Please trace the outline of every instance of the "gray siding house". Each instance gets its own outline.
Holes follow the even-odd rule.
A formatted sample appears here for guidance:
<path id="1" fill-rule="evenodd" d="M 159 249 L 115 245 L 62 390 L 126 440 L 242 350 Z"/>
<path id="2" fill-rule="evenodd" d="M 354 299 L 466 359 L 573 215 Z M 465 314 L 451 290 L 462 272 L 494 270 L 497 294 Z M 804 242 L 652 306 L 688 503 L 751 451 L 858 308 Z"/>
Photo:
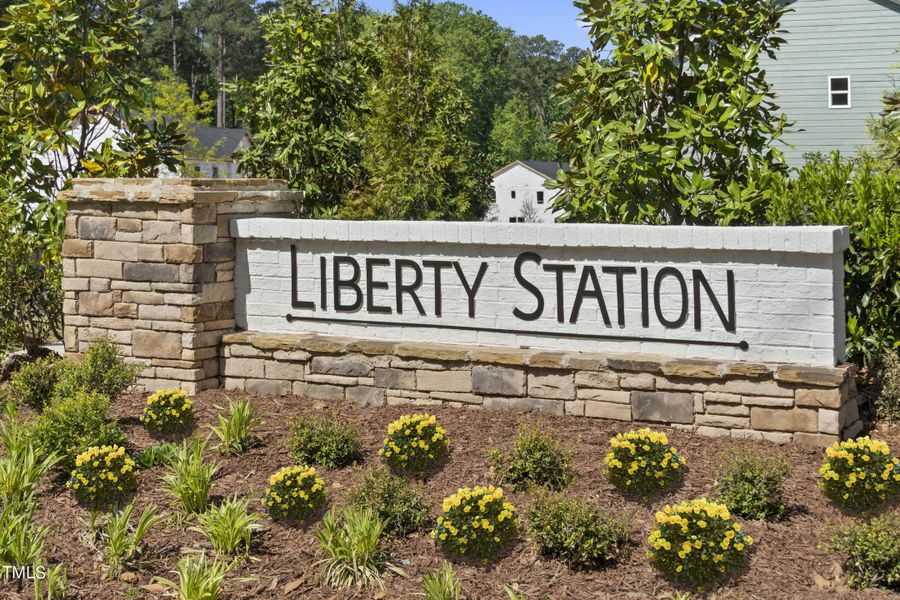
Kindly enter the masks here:
<path id="1" fill-rule="evenodd" d="M 782 20 L 782 36 L 786 41 L 777 54 L 777 60 L 773 61 L 764 56 L 763 65 L 777 95 L 776 102 L 795 126 L 782 139 L 793 147 L 783 148 L 791 166 L 803 165 L 803 153 L 839 150 L 847 155 L 872 142 L 866 131 L 867 119 L 882 110 L 881 101 L 886 90 L 890 88 L 892 74 L 900 78 L 900 71 L 894 69 L 900 62 L 900 0 L 787 0 L 790 11 Z"/>

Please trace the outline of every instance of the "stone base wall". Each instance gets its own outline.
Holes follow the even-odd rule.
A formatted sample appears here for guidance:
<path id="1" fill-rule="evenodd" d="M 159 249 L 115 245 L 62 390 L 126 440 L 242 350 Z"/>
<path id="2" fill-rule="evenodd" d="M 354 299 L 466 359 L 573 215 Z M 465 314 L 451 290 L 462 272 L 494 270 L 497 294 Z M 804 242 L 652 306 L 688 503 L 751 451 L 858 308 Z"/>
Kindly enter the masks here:
<path id="1" fill-rule="evenodd" d="M 294 395 L 324 401 L 346 400 L 368 405 L 446 405 L 476 409 L 526 409 L 556 414 L 670 425 L 710 436 L 824 445 L 861 432 L 853 366 L 831 368 L 675 359 L 643 355 L 608 355 L 368 340 L 314 335 L 286 335 L 243 332 L 224 336 L 221 356 L 225 388 L 260 395 Z"/>
<path id="2" fill-rule="evenodd" d="M 241 216 L 289 215 L 299 196 L 279 183 L 255 180 L 76 179 L 62 196 L 67 202 L 66 239 L 63 244 L 64 340 L 67 355 L 78 357 L 97 336 L 110 336 L 131 361 L 147 365 L 139 383 L 148 390 L 179 386 L 189 392 L 220 386 L 219 353 L 221 336 L 235 331 L 234 298 L 235 243 L 229 232 L 229 220 Z"/>

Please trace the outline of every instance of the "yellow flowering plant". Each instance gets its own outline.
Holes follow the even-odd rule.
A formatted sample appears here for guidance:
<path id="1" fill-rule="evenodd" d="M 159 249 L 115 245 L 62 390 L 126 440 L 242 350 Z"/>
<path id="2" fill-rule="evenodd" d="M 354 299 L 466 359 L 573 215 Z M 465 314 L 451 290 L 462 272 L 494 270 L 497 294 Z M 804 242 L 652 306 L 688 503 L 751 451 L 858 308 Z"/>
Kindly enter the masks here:
<path id="1" fill-rule="evenodd" d="M 867 436 L 836 443 L 827 449 L 823 464 L 819 470 L 821 478 L 819 483 L 827 497 L 841 507 L 863 512 L 876 508 L 900 491 L 900 459 L 892 456 L 887 442 L 872 439 Z"/>
<path id="2" fill-rule="evenodd" d="M 78 500 L 96 506 L 108 506 L 117 503 L 136 487 L 135 462 L 125 453 L 125 448 L 117 445 L 103 445 L 90 448 L 76 457 L 75 467 L 71 472 L 66 486 L 71 489 Z"/>
<path id="3" fill-rule="evenodd" d="M 435 416 L 427 414 L 405 415 L 388 425 L 388 433 L 379 452 L 389 466 L 397 470 L 415 473 L 423 473 L 435 465 L 447 454 L 449 447 L 449 440 L 444 429 L 437 422 Z"/>
<path id="4" fill-rule="evenodd" d="M 510 542 L 516 534 L 518 520 L 515 507 L 505 499 L 502 488 L 476 486 L 472 488 L 461 488 L 453 495 L 443 500 L 442 513 L 431 535 L 446 552 L 455 555 L 471 556 L 486 560 L 500 548 Z"/>
<path id="5" fill-rule="evenodd" d="M 187 393 L 179 389 L 158 391 L 147 398 L 146 405 L 141 421 L 149 431 L 164 435 L 170 435 L 187 430 L 194 421 L 195 413 L 192 402 Z"/>
<path id="6" fill-rule="evenodd" d="M 272 518 L 299 522 L 304 520 L 317 511 L 324 505 L 326 498 L 324 480 L 316 476 L 316 471 L 314 467 L 306 466 L 289 466 L 282 469 L 270 476 L 269 483 L 261 503 Z"/>
<path id="7" fill-rule="evenodd" d="M 649 548 L 647 555 L 653 567 L 672 580 L 680 583 L 698 586 L 710 582 L 740 566 L 746 559 L 753 541 L 752 537 L 743 532 L 739 523 L 734 522 L 726 505 L 701 498 L 676 505 L 667 505 L 655 515 L 656 525 L 648 538 Z"/>
<path id="8" fill-rule="evenodd" d="M 669 443 L 667 436 L 663 433 L 644 428 L 619 434 L 610 440 L 610 449 L 604 460 L 607 467 L 606 471 L 611 483 L 621 490 L 633 493 L 646 498 L 651 494 L 667 487 L 682 477 L 685 460 Z"/>

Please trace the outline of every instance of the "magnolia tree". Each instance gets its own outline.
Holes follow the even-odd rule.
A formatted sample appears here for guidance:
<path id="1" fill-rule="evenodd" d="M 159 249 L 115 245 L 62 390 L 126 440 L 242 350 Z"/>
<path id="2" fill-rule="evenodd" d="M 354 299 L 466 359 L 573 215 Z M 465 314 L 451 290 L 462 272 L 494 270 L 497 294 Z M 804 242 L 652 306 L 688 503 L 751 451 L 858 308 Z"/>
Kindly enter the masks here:
<path id="1" fill-rule="evenodd" d="M 571 221 L 691 224 L 744 224 L 763 219 L 772 177 L 787 171 L 777 144 L 785 124 L 759 62 L 762 56 L 772 56 L 783 41 L 776 35 L 783 10 L 778 2 L 767 0 L 575 0 L 591 30 L 593 51 L 579 63 L 575 73 L 563 80 L 558 92 L 569 111 L 555 135 L 560 147 L 570 152 L 571 171 L 559 175 L 558 185 L 563 190 L 554 205 Z"/>

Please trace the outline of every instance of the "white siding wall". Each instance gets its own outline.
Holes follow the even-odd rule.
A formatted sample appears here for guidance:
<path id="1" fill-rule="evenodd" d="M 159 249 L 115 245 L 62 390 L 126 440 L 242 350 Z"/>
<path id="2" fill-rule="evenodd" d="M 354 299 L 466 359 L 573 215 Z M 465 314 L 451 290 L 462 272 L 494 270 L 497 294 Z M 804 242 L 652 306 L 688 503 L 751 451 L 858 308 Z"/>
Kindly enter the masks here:
<path id="1" fill-rule="evenodd" d="M 881 99 L 891 84 L 891 73 L 900 77 L 900 71 L 890 69 L 900 61 L 900 5 L 889 0 L 798 0 L 790 5 L 791 10 L 782 21 L 783 37 L 787 42 L 779 51 L 776 62 L 765 58 L 763 64 L 778 96 L 776 101 L 797 130 L 787 134 L 783 139 L 795 147 L 784 149 L 791 165 L 801 165 L 803 153 L 837 150 L 847 154 L 854 154 L 859 147 L 871 144 L 866 128 L 867 120 L 881 111 Z M 828 76 L 847 76 L 851 78 L 852 108 L 828 108 Z"/>
<path id="2" fill-rule="evenodd" d="M 495 190 L 495 205 L 490 214 L 500 223 L 509 223 L 510 219 L 519 218 L 522 214 L 522 205 L 523 201 L 534 203 L 540 214 L 539 223 L 554 223 L 556 214 L 551 211 L 552 201 L 560 190 L 551 190 L 545 187 L 546 178 L 523 166 L 516 165 L 494 178 L 492 185 Z M 538 191 L 544 193 L 544 204 L 537 204 Z M 512 199 L 512 192 L 517 196 Z"/>

